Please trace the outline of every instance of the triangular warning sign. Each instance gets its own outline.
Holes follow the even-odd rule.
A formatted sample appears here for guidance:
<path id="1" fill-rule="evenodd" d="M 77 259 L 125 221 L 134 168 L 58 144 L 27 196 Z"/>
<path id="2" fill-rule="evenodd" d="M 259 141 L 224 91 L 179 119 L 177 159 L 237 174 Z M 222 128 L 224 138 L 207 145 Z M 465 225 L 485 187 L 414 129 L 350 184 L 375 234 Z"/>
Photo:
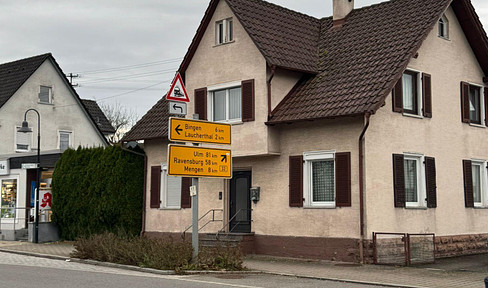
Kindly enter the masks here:
<path id="1" fill-rule="evenodd" d="M 185 102 L 190 102 L 189 98 L 184 85 L 181 77 L 179 73 L 178 72 L 175 78 L 172 83 L 171 87 L 166 97 L 167 100 Z"/>

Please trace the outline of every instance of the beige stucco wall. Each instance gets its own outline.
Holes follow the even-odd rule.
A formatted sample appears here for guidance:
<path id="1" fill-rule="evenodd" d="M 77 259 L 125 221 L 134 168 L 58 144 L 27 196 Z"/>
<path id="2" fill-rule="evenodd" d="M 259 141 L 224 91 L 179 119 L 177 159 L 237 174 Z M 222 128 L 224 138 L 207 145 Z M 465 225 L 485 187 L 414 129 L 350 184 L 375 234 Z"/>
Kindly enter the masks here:
<path id="1" fill-rule="evenodd" d="M 465 208 L 462 160 L 471 158 L 488 159 L 488 129 L 475 127 L 461 123 L 460 90 L 460 81 L 467 81 L 483 85 L 483 73 L 466 39 L 452 10 L 446 12 L 450 27 L 450 41 L 437 37 L 437 26 L 430 34 L 420 49 L 418 59 L 412 59 L 408 67 L 427 73 L 432 74 L 433 108 L 433 119 L 417 119 L 392 112 L 391 94 L 386 100 L 386 105 L 371 117 L 371 124 L 366 136 L 366 205 L 367 235 L 371 238 L 371 232 L 437 233 L 435 235 L 452 235 L 488 232 L 488 210 Z M 392 154 L 405 152 L 421 153 L 436 158 L 437 186 L 437 199 L 438 207 L 434 209 L 419 210 L 394 208 Z"/>
<path id="2" fill-rule="evenodd" d="M 194 89 L 243 80 L 255 79 L 255 121 L 232 126 L 232 148 L 234 156 L 268 154 L 267 128 L 264 123 L 267 119 L 267 95 L 266 72 L 266 61 L 224 0 L 220 1 L 196 52 L 186 72 L 185 83 L 191 102 L 188 108 L 188 118 L 194 113 Z M 234 35 L 235 41 L 224 45 L 215 46 L 215 22 L 233 17 Z"/>
<path id="3" fill-rule="evenodd" d="M 252 186 L 261 186 L 261 200 L 256 204 L 252 204 L 252 232 L 261 235 L 359 238 L 359 196 L 358 173 L 358 139 L 363 127 L 363 118 L 346 118 L 346 119 L 300 123 L 278 128 L 282 154 L 278 156 L 261 156 L 241 158 L 234 158 L 233 163 L 234 170 L 241 170 L 252 171 Z M 328 209 L 289 208 L 289 202 L 288 175 L 289 171 L 289 156 L 301 155 L 305 152 L 332 150 L 339 152 L 351 152 L 352 207 Z M 151 181 L 149 172 L 147 182 L 146 219 L 146 232 L 182 232 L 191 222 L 191 209 L 171 210 L 151 209 L 149 205 L 150 185 Z M 228 181 L 224 180 L 200 178 L 199 217 L 211 209 L 223 209 L 228 207 Z M 145 148 L 148 158 L 148 168 L 165 163 L 167 142 L 162 140 L 152 140 L 145 143 Z M 222 227 L 222 223 L 215 223 L 206 227 L 202 232 L 215 232 Z M 219 191 L 223 192 L 223 200 L 218 200 Z"/>
<path id="4" fill-rule="evenodd" d="M 97 147 L 105 145 L 102 138 L 95 129 L 94 125 L 88 118 L 79 105 L 50 61 L 45 61 L 21 87 L 0 110 L 0 155 L 11 154 L 15 154 L 15 138 L 16 132 L 15 127 L 20 127 L 22 123 L 25 111 L 31 108 L 38 110 L 41 116 L 41 151 L 54 150 L 59 148 L 59 130 L 72 132 L 72 144 L 75 148 L 79 146 Z M 38 104 L 38 98 L 39 90 L 41 85 L 46 86 L 51 86 L 53 90 L 53 105 L 45 104 Z M 27 118 L 29 125 L 35 131 L 32 134 L 32 147 L 37 149 L 37 115 L 33 112 L 29 112 Z"/>

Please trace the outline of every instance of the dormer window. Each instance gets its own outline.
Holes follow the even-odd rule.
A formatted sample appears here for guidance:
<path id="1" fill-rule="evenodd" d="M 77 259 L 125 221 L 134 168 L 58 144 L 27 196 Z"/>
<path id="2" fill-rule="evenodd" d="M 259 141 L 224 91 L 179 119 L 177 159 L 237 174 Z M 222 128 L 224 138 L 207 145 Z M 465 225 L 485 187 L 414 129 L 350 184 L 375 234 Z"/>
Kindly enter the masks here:
<path id="1" fill-rule="evenodd" d="M 216 45 L 219 45 L 231 42 L 234 40 L 233 37 L 233 22 L 232 18 L 222 20 L 216 22 Z"/>
<path id="2" fill-rule="evenodd" d="M 449 22 L 446 16 L 444 15 L 439 19 L 438 24 L 438 33 L 439 37 L 446 39 L 449 39 Z"/>

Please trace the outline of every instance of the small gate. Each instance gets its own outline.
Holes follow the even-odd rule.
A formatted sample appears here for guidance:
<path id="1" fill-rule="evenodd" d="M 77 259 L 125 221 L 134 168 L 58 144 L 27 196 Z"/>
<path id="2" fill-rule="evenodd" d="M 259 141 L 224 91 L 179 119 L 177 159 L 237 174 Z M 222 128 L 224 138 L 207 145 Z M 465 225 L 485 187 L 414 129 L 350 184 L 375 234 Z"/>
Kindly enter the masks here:
<path id="1" fill-rule="evenodd" d="M 419 234 L 397 233 L 393 233 L 373 232 L 374 263 L 381 265 L 391 265 L 406 266 L 420 264 L 434 263 L 435 259 L 435 234 Z"/>

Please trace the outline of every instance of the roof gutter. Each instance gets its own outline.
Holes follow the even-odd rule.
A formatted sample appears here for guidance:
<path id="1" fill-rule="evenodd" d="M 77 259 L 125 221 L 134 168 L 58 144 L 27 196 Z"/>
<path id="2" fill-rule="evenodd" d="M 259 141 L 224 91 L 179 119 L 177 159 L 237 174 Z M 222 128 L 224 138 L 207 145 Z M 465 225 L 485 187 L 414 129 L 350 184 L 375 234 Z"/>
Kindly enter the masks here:
<path id="1" fill-rule="evenodd" d="M 364 264 L 364 242 L 365 236 L 364 221 L 365 223 L 364 216 L 364 168 L 365 164 L 364 157 L 364 137 L 367 130 L 369 128 L 371 113 L 368 112 L 364 114 L 365 123 L 361 134 L 359 138 L 359 191 L 360 202 L 359 200 L 360 206 L 360 241 L 359 246 L 360 262 Z"/>
<path id="2" fill-rule="evenodd" d="M 271 74 L 268 80 L 267 81 L 267 94 L 268 100 L 268 121 L 271 119 L 272 115 L 272 97 L 271 82 L 273 79 L 275 74 L 276 68 L 277 67 L 273 65 L 272 67 L 271 65 Z"/>

